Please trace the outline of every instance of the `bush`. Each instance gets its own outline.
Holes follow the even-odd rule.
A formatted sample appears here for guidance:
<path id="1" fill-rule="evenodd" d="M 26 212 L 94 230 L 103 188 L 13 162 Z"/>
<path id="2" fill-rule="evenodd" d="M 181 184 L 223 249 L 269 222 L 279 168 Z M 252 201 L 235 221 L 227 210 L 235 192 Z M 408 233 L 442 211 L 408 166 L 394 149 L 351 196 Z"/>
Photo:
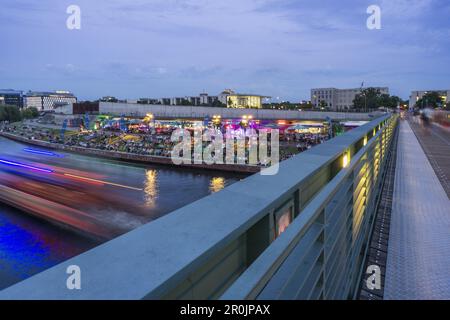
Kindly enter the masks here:
<path id="1" fill-rule="evenodd" d="M 24 119 L 30 119 L 35 118 L 39 116 L 39 113 L 37 109 L 33 107 L 25 109 L 20 110 L 18 107 L 14 106 L 4 105 L 0 105 L 0 121 L 18 122 Z"/>
<path id="2" fill-rule="evenodd" d="M 23 109 L 21 113 L 22 113 L 22 118 L 25 119 L 31 119 L 35 118 L 39 116 L 39 113 L 37 109 L 38 108 L 32 107 L 24 109 Z"/>

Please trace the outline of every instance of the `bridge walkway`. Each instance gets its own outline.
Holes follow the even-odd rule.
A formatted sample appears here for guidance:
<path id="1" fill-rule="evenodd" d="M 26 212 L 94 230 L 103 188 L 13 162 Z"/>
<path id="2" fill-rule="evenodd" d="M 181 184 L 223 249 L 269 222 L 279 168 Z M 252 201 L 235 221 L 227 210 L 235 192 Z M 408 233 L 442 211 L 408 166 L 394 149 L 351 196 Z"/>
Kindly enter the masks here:
<path id="1" fill-rule="evenodd" d="M 390 230 L 384 293 L 384 299 L 450 299 L 450 201 L 432 166 L 409 124 L 405 121 L 401 121 L 398 145 Z"/>

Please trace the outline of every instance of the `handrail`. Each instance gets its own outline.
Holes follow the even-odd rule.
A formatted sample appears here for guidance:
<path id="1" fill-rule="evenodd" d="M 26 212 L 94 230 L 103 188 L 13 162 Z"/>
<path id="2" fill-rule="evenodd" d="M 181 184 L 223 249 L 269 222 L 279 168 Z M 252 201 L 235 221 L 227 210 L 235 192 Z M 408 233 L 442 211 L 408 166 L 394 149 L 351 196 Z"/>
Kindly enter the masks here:
<path id="1" fill-rule="evenodd" d="M 288 256 L 318 218 L 327 205 L 344 184 L 346 178 L 350 176 L 361 160 L 367 153 L 378 142 L 383 131 L 378 131 L 376 135 L 353 157 L 349 166 L 340 171 L 334 179 L 326 185 L 293 222 L 285 232 L 271 244 L 269 248 L 261 254 L 258 258 L 240 277 L 226 292 L 221 298 L 224 299 L 257 299 L 259 294 L 270 279 L 280 267 Z"/>

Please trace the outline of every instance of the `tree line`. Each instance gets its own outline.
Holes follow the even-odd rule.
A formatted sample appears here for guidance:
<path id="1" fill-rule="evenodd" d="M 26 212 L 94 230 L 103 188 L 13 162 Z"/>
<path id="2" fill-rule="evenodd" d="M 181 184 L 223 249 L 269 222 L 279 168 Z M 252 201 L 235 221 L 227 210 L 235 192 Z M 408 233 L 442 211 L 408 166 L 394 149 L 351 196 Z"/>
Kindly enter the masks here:
<path id="1" fill-rule="evenodd" d="M 15 106 L 4 105 L 0 105 L 0 121 L 2 121 L 17 122 L 26 119 L 30 119 L 35 118 L 40 115 L 39 114 L 38 109 L 33 107 L 22 109 L 21 109 Z"/>
<path id="2" fill-rule="evenodd" d="M 422 98 L 418 99 L 415 105 L 415 107 L 419 109 L 430 108 L 437 109 L 435 108 L 440 108 L 448 110 L 450 110 L 450 101 L 446 102 L 445 98 L 441 96 L 438 92 L 427 92 Z"/>
<path id="3" fill-rule="evenodd" d="M 382 107 L 392 109 L 396 108 L 407 103 L 397 96 L 392 96 L 388 94 L 382 93 L 379 89 L 370 87 L 363 90 L 354 97 L 353 104 L 355 109 L 364 110 L 372 110 L 382 108 Z"/>

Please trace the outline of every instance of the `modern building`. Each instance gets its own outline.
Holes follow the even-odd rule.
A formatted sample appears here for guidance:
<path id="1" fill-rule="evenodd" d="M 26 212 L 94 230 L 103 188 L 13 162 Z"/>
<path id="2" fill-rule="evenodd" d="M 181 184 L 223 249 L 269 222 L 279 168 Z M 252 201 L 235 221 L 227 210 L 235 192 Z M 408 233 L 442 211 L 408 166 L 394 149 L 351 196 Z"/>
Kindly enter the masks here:
<path id="1" fill-rule="evenodd" d="M 172 97 L 174 98 L 169 98 L 170 100 L 169 104 L 172 106 L 188 106 L 186 105 L 195 106 L 199 106 L 200 104 L 200 97 Z M 161 100 L 165 100 L 168 98 L 164 98 Z"/>
<path id="2" fill-rule="evenodd" d="M 217 106 L 219 101 L 229 108 L 251 108 L 262 109 L 262 100 L 265 98 L 271 98 L 258 95 L 248 94 L 238 94 L 231 90 L 226 90 L 217 96 L 211 96 L 206 93 L 202 93 L 198 96 L 167 97 L 158 99 L 148 98 L 142 98 L 138 100 L 129 100 L 123 101 L 132 104 L 134 103 L 141 104 L 173 106 Z M 123 102 L 113 97 L 105 97 L 100 100 L 102 102 Z"/>
<path id="3" fill-rule="evenodd" d="M 210 96 L 206 93 L 202 93 L 201 95 L 200 93 L 200 105 L 213 105 L 217 100 L 218 102 L 218 96 Z"/>
<path id="4" fill-rule="evenodd" d="M 115 97 L 111 96 L 105 96 L 101 98 L 100 101 L 105 102 L 116 102 L 120 101 Z"/>
<path id="5" fill-rule="evenodd" d="M 218 96 L 218 100 L 227 106 L 227 108 L 249 108 L 262 109 L 262 100 L 265 98 L 270 98 L 270 97 L 258 95 L 250 94 L 244 94 L 236 93 L 230 89 L 226 89 Z"/>
<path id="6" fill-rule="evenodd" d="M 160 104 L 167 105 L 178 106 L 182 105 L 203 106 L 209 105 L 209 106 L 213 105 L 214 101 L 215 101 L 219 100 L 217 96 L 210 96 L 206 93 L 203 93 L 198 96 L 175 97 L 169 98 L 165 98 L 159 99 Z"/>
<path id="7" fill-rule="evenodd" d="M 31 92 L 31 91 L 26 94 L 25 101 L 25 105 L 28 109 L 28 107 L 34 107 L 41 111 L 54 111 L 55 108 L 63 105 L 72 104 L 77 102 L 77 98 L 71 93 L 67 91 L 43 92 Z"/>
<path id="8" fill-rule="evenodd" d="M 99 108 L 100 102 L 98 101 L 93 102 L 89 102 L 85 101 L 87 102 L 82 102 L 69 104 L 58 106 L 54 109 L 56 114 L 77 115 L 84 115 L 86 114 L 95 115 L 99 114 Z"/>
<path id="9" fill-rule="evenodd" d="M 160 99 L 146 98 L 141 98 L 137 101 L 137 105 L 138 104 L 154 105 L 161 104 L 159 100 Z"/>
<path id="10" fill-rule="evenodd" d="M 178 106 L 182 105 L 203 106 L 213 106 L 219 101 L 224 105 L 230 108 L 251 108 L 262 109 L 262 100 L 265 98 L 271 98 L 263 96 L 250 94 L 242 94 L 236 93 L 229 89 L 225 90 L 217 96 L 211 96 L 206 93 L 202 93 L 198 96 L 175 97 L 169 98 L 163 98 L 159 100 L 162 105 L 167 105 Z"/>
<path id="11" fill-rule="evenodd" d="M 362 91 L 361 88 L 349 89 L 323 88 L 316 88 L 311 90 L 311 102 L 315 108 L 319 108 L 323 106 L 328 109 L 337 111 L 344 110 L 348 110 L 353 108 L 353 102 L 357 94 L 358 94 Z M 389 87 L 374 87 L 377 89 L 383 94 L 389 94 Z"/>
<path id="12" fill-rule="evenodd" d="M 415 106 L 418 100 L 422 98 L 425 94 L 432 92 L 437 92 L 442 97 L 444 104 L 445 104 L 450 101 L 450 90 L 425 90 L 421 91 L 412 91 L 409 100 L 409 109 L 414 109 Z"/>
<path id="13" fill-rule="evenodd" d="M 170 105 L 171 99 L 169 98 L 160 98 L 159 100 L 158 98 L 159 104 L 164 105 Z"/>
<path id="14" fill-rule="evenodd" d="M 22 108 L 23 106 L 23 91 L 14 90 L 10 89 L 0 89 L 0 104 L 3 104 L 16 106 Z"/>

